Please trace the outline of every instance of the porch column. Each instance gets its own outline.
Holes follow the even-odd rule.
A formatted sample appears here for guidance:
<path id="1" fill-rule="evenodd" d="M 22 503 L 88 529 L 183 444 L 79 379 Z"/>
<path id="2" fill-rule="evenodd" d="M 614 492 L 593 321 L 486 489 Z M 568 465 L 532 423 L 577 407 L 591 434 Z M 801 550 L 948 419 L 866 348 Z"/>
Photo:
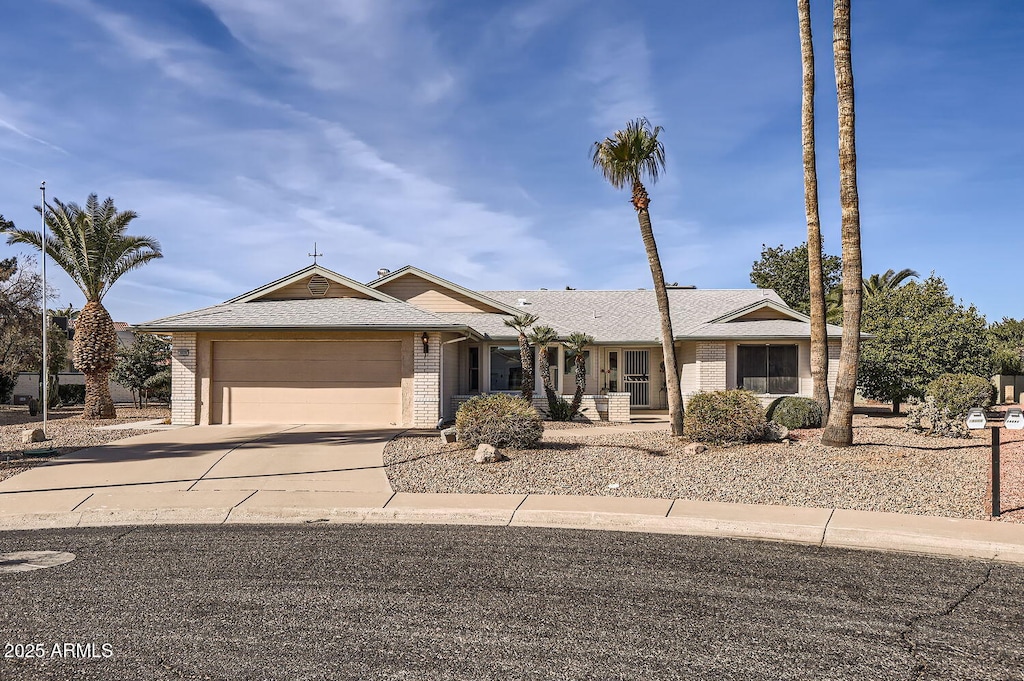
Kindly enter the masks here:
<path id="1" fill-rule="evenodd" d="M 172 346 L 171 369 L 172 384 L 171 407 L 171 423 L 177 425 L 196 425 L 196 332 L 172 333 Z"/>
<path id="2" fill-rule="evenodd" d="M 414 361 L 413 410 L 413 428 L 435 428 L 440 416 L 440 402 L 439 398 L 440 378 L 441 333 L 433 332 L 428 334 L 427 352 L 423 352 L 422 333 L 415 334 L 413 346 Z"/>
<path id="3" fill-rule="evenodd" d="M 727 386 L 726 365 L 726 350 L 725 343 L 721 341 L 701 341 L 696 344 L 696 359 L 698 371 L 698 389 L 704 391 L 712 391 L 725 390 Z"/>

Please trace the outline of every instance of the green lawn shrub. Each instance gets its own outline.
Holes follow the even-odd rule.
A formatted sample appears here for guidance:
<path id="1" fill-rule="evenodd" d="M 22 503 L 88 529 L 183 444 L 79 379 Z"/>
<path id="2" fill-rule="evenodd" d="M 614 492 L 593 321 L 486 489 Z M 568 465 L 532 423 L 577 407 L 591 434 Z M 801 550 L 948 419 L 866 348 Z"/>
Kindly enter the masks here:
<path id="1" fill-rule="evenodd" d="M 969 409 L 977 407 L 987 408 L 996 400 L 996 388 L 988 379 L 977 375 L 947 373 L 940 376 L 927 385 L 926 396 L 933 396 L 936 408 L 948 410 L 950 418 L 956 418 L 965 417 Z"/>
<path id="2" fill-rule="evenodd" d="M 533 447 L 541 438 L 543 431 L 541 417 L 535 408 L 521 397 L 504 394 L 475 396 L 461 405 L 456 414 L 456 426 L 458 441 L 474 447 L 483 442 L 500 448 L 525 449 Z"/>
<path id="3" fill-rule="evenodd" d="M 764 410 L 754 393 L 743 390 L 728 390 L 724 391 L 704 392 L 693 395 L 687 406 L 684 425 L 684 436 L 692 441 L 719 444 L 729 442 L 751 442 L 761 440 L 764 436 L 767 424 Z"/>
<path id="4" fill-rule="evenodd" d="M 766 416 L 767 420 L 775 422 L 789 429 L 812 428 L 818 428 L 822 426 L 822 410 L 815 400 L 805 397 L 787 396 L 779 398 L 772 402 L 767 411 Z"/>

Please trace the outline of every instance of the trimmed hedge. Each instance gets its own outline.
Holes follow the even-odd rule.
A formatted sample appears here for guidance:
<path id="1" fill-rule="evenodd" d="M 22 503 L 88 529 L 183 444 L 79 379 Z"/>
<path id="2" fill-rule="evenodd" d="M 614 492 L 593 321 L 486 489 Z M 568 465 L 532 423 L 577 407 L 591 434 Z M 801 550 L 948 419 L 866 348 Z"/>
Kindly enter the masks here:
<path id="1" fill-rule="evenodd" d="M 537 444 L 543 433 L 543 427 L 540 416 L 535 408 L 521 397 L 504 394 L 477 395 L 461 405 L 456 414 L 456 428 L 459 442 L 474 446 L 485 443 L 501 448 L 527 449 Z"/>
<path id="2" fill-rule="evenodd" d="M 983 377 L 969 374 L 943 374 L 928 384 L 925 394 L 934 398 L 935 408 L 948 410 L 950 417 L 957 418 L 965 416 L 970 408 L 978 407 L 985 408 L 989 407 L 996 399 L 996 388 L 989 380 Z"/>
<path id="3" fill-rule="evenodd" d="M 729 442 L 751 442 L 763 439 L 767 425 L 765 413 L 754 393 L 743 390 L 729 390 L 725 391 L 703 392 L 693 396 L 687 405 L 684 426 L 684 436 L 692 441 L 719 444 Z"/>
<path id="4" fill-rule="evenodd" d="M 766 418 L 790 429 L 811 428 L 818 428 L 822 426 L 822 410 L 815 400 L 806 397 L 786 396 L 774 400 L 769 407 L 766 414 Z"/>

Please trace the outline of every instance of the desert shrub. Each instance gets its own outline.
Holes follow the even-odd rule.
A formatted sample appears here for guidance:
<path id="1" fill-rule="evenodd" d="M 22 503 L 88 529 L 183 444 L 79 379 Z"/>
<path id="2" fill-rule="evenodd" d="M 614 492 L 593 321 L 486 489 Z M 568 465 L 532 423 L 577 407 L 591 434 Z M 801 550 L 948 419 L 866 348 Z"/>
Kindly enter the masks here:
<path id="1" fill-rule="evenodd" d="M 934 396 L 928 394 L 922 402 L 912 399 L 905 429 L 910 432 L 929 436 L 966 439 L 971 437 L 964 415 L 952 415 L 948 408 L 939 406 Z"/>
<path id="2" fill-rule="evenodd" d="M 69 385 L 62 384 L 58 386 L 58 392 L 59 402 L 65 405 L 80 404 L 84 403 L 85 397 L 85 388 L 84 384 L 80 385 L 68 384 Z"/>
<path id="3" fill-rule="evenodd" d="M 715 443 L 736 442 L 750 442 L 760 440 L 764 435 L 767 423 L 764 411 L 755 395 L 751 392 L 742 390 L 719 391 L 698 393 L 691 398 L 687 406 L 684 428 L 684 435 L 691 441 Z"/>
<path id="4" fill-rule="evenodd" d="M 767 420 L 776 422 L 789 429 L 812 428 L 819 428 L 822 424 L 822 411 L 817 402 L 809 398 L 792 396 L 780 397 L 772 402 L 767 411 L 766 416 Z"/>
<path id="5" fill-rule="evenodd" d="M 493 394 L 473 397 L 461 405 L 456 414 L 456 426 L 458 441 L 473 446 L 483 443 L 515 449 L 526 449 L 535 445 L 542 436 L 543 428 L 540 416 L 535 408 L 521 397 L 503 394 Z"/>
<path id="6" fill-rule="evenodd" d="M 572 409 L 572 404 L 563 398 L 559 398 L 550 404 L 546 416 L 552 421 L 570 421 L 574 415 Z"/>
<path id="7" fill-rule="evenodd" d="M 969 374 L 950 374 L 941 375 L 930 383 L 926 389 L 926 396 L 933 396 L 936 407 L 940 409 L 946 409 L 951 417 L 965 417 L 969 409 L 977 407 L 986 408 L 994 402 L 996 397 L 996 388 L 989 380 L 983 377 Z"/>

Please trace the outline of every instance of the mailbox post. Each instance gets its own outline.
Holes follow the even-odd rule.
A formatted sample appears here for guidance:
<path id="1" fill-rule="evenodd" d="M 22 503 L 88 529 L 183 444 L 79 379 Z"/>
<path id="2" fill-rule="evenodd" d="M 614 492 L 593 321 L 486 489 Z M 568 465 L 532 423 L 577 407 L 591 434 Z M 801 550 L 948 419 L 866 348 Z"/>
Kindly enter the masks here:
<path id="1" fill-rule="evenodd" d="M 991 517 L 997 517 L 1001 516 L 1000 499 L 1000 427 L 992 424 L 991 431 Z M 1024 411 L 1020 408 L 1011 408 L 1007 410 L 1004 422 L 1005 427 L 1009 430 L 1019 430 L 1024 429 Z M 968 429 L 983 429 L 987 425 L 987 421 L 984 410 L 980 408 L 973 408 L 968 411 L 967 424 Z"/>

